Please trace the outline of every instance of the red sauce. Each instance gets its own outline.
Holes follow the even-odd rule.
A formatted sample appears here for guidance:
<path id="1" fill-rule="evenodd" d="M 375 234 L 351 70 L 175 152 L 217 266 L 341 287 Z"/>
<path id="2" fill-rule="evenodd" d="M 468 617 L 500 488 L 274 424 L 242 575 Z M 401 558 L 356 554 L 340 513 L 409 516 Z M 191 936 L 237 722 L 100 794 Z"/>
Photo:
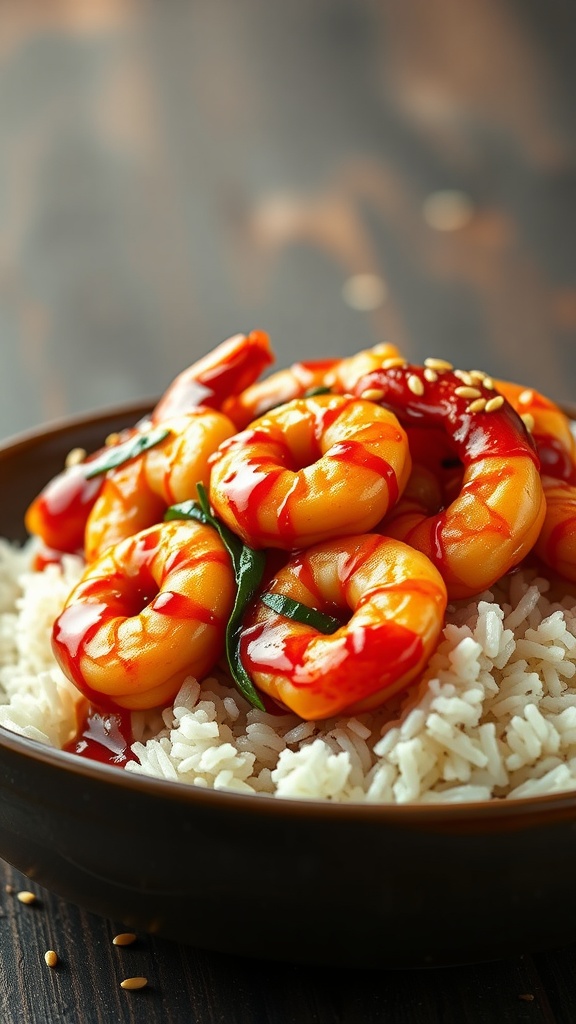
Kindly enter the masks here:
<path id="1" fill-rule="evenodd" d="M 111 711 L 91 705 L 87 710 L 82 722 L 79 727 L 77 736 L 66 745 L 64 749 L 77 755 L 103 763 L 123 767 L 130 758 L 130 748 L 133 742 L 131 723 L 131 714 L 128 710 L 118 709 Z"/>
<path id="2" fill-rule="evenodd" d="M 547 475 L 576 485 L 576 467 L 565 447 L 558 439 L 550 435 L 534 435 L 541 464 L 542 475 Z"/>
<path id="3" fill-rule="evenodd" d="M 359 699 L 358 679 L 365 680 L 364 697 L 392 684 L 417 665 L 422 656 L 423 645 L 420 636 L 393 622 L 381 622 L 374 626 L 359 627 L 327 639 L 319 656 L 307 652 L 311 642 L 319 635 L 313 630 L 296 634 L 278 628 L 278 623 L 273 619 L 248 628 L 242 636 L 240 653 L 243 664 L 249 673 L 262 672 L 285 678 L 295 687 L 308 688 L 311 693 L 320 689 L 324 697 L 349 693 L 351 700 Z"/>
<path id="4" fill-rule="evenodd" d="M 410 366 L 376 370 L 360 379 L 353 392 L 360 396 L 366 389 L 377 389 L 383 392 L 382 404 L 391 409 L 405 426 L 440 426 L 447 432 L 453 443 L 455 452 L 465 466 L 482 459 L 495 456 L 505 458 L 516 456 L 530 457 L 538 466 L 539 461 L 535 446 L 522 420 L 509 403 L 505 402 L 501 407 L 488 413 L 482 411 L 471 413 L 467 411 L 471 400 L 455 394 L 456 389 L 462 387 L 462 381 L 451 371 L 439 374 L 436 381 L 428 381 L 424 376 L 424 367 Z M 407 384 L 414 376 L 422 382 L 423 395 L 415 395 Z M 484 388 L 479 381 L 475 386 L 487 401 L 497 396 L 495 392 Z"/>
<path id="5" fill-rule="evenodd" d="M 65 470 L 50 481 L 30 506 L 26 514 L 25 521 L 28 531 L 41 537 L 47 546 L 58 551 L 73 553 L 83 549 L 86 520 L 103 486 L 104 476 L 97 476 L 91 479 L 85 479 L 90 462 L 86 461 Z"/>

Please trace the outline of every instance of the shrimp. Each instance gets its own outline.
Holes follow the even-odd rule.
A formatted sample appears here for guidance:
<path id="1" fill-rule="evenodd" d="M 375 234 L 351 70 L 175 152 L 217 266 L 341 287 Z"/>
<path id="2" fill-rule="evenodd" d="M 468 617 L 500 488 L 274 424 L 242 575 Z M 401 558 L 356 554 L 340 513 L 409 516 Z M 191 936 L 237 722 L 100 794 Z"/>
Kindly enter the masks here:
<path id="1" fill-rule="evenodd" d="M 576 582 L 576 486 L 563 480 L 557 480 L 551 477 L 543 477 L 543 485 L 546 502 L 546 513 L 543 525 L 535 545 L 535 552 L 545 564 L 573 582 Z"/>
<path id="2" fill-rule="evenodd" d="M 216 531 L 200 523 L 180 520 L 159 524 L 121 542 L 90 565 L 68 598 L 64 608 L 54 623 L 52 638 L 53 652 L 64 673 L 90 701 L 104 707 L 116 706 L 133 710 L 155 707 L 171 701 L 186 675 L 205 676 L 222 654 L 226 623 L 233 605 L 235 584 L 230 558 Z"/>
<path id="3" fill-rule="evenodd" d="M 535 442 L 541 464 L 542 483 L 546 502 L 546 512 L 543 525 L 534 550 L 545 564 L 572 581 L 576 583 L 576 444 L 570 426 L 570 420 L 555 403 L 535 390 L 510 382 L 497 380 L 494 384 L 522 417 Z"/>
<path id="4" fill-rule="evenodd" d="M 101 491 L 87 519 L 84 538 L 85 556 L 88 562 L 99 556 L 107 547 L 160 521 L 169 505 L 197 497 L 196 484 L 200 482 L 207 486 L 209 474 L 209 458 L 223 441 L 234 433 L 234 424 L 220 412 L 201 406 L 186 413 L 163 422 L 162 426 L 169 432 L 165 440 L 118 467 L 108 471 Z"/>
<path id="5" fill-rule="evenodd" d="M 109 438 L 106 446 L 78 462 L 68 465 L 48 483 L 30 505 L 25 515 L 25 524 L 29 533 L 40 538 L 46 547 L 60 553 L 67 552 L 74 553 L 82 550 L 87 519 L 105 484 L 105 475 L 90 477 L 94 460 L 127 441 L 137 433 L 143 434 L 149 427 L 182 413 L 190 411 L 201 403 L 218 408 L 228 395 L 244 388 L 258 377 L 262 371 L 273 359 L 267 334 L 261 331 L 252 331 L 248 336 L 237 335 L 229 339 L 181 373 L 168 388 L 148 417 L 131 427 Z"/>
<path id="6" fill-rule="evenodd" d="M 311 625 L 300 623 L 269 607 L 262 596 L 244 620 L 240 649 L 242 661 L 257 687 L 305 719 L 320 719 L 343 713 L 352 714 L 375 708 L 416 678 L 435 649 L 442 628 L 448 593 L 441 576 L 426 556 L 399 541 L 374 534 L 362 534 L 324 543 L 294 555 L 269 584 L 269 593 L 279 594 L 342 620 L 342 625 L 327 636 Z"/>
<path id="7" fill-rule="evenodd" d="M 542 475 L 565 481 L 571 484 L 576 484 L 576 442 L 572 433 L 569 419 L 555 403 L 534 389 L 507 381 L 495 380 L 494 383 L 499 393 L 505 397 L 522 418 L 534 440 L 540 461 Z"/>
<path id="8" fill-rule="evenodd" d="M 213 458 L 210 479 L 210 499 L 215 512 L 247 544 L 254 548 L 270 547 L 291 550 L 343 535 L 369 530 L 377 524 L 405 486 L 410 470 L 410 460 L 405 433 L 392 413 L 373 404 L 350 396 L 323 394 L 287 403 L 253 422 L 249 428 L 225 441 Z"/>
<path id="9" fill-rule="evenodd" d="M 535 543 L 544 520 L 545 502 L 536 450 L 523 422 L 502 396 L 494 393 L 492 381 L 479 371 L 470 372 L 456 371 L 445 361 L 428 359 L 423 368 L 406 364 L 372 372 L 358 382 L 354 393 L 392 408 L 403 423 L 442 428 L 450 438 L 455 454 L 463 466 L 462 488 L 457 497 L 445 508 L 430 516 L 424 508 L 419 515 L 396 519 L 389 526 L 385 519 L 379 527 L 383 532 L 403 540 L 427 554 L 443 575 L 451 598 L 471 596 L 489 587 L 525 556 Z"/>
<path id="10" fill-rule="evenodd" d="M 338 393 L 348 392 L 359 377 L 381 366 L 387 360 L 400 357 L 398 350 L 390 344 L 382 344 L 347 358 L 336 358 L 294 363 L 289 368 L 281 370 L 231 397 L 223 404 L 222 409 L 233 421 L 239 430 L 245 429 L 250 423 L 275 407 L 305 396 L 307 392 L 320 388 L 331 389 Z"/>
<path id="11" fill-rule="evenodd" d="M 236 395 L 253 383 L 273 360 L 269 337 L 265 331 L 253 330 L 248 335 L 238 334 L 228 339 L 176 377 L 157 404 L 152 414 L 152 421 L 158 423 L 200 405 L 220 410 L 231 395 Z"/>
<path id="12" fill-rule="evenodd" d="M 389 343 L 382 343 L 369 349 L 360 351 L 349 357 L 341 359 L 326 375 L 324 383 L 337 393 L 351 393 L 360 378 L 375 370 L 389 367 L 404 362 L 403 357 L 395 346 Z"/>

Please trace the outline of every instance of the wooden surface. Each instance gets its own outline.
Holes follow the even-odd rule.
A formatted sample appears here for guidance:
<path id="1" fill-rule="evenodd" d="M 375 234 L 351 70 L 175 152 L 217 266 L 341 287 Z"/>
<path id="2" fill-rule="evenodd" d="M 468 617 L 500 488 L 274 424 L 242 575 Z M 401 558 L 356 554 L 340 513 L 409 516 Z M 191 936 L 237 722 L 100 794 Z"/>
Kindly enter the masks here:
<path id="1" fill-rule="evenodd" d="M 139 5 L 135 0 L 21 0 L 0 10 L 0 437 L 65 415 L 159 393 L 179 370 L 231 333 L 255 326 L 269 330 L 281 366 L 303 357 L 345 354 L 382 340 L 395 341 L 414 362 L 432 354 L 533 385 L 562 401 L 574 401 L 576 373 L 576 78 L 574 6 L 555 0 L 293 0 L 285 5 L 256 0 Z M 570 1023 L 576 1019 L 576 948 L 534 954 L 499 963 L 420 973 L 348 973 L 251 962 L 185 948 L 142 935 L 131 949 L 119 950 L 110 941 L 122 923 L 98 920 L 42 891 L 4 865 L 0 870 L 0 1018 L 4 1024 L 77 1024 L 81 1022 L 303 1024 L 474 1022 Z M 131 975 L 147 975 L 150 986 L 141 992 L 123 992 L 118 983 Z M 38 903 L 25 907 L 1 884 L 38 891 Z M 50 971 L 42 958 L 48 947 L 57 950 L 61 965 Z"/>

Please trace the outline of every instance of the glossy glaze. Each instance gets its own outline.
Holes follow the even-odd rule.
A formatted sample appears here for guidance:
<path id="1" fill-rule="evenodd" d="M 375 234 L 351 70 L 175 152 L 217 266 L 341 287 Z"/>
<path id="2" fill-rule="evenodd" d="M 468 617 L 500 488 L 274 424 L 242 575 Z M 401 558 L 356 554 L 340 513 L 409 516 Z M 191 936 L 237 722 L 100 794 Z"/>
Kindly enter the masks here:
<path id="1" fill-rule="evenodd" d="M 207 948 L 267 958 L 346 966 L 417 967 L 493 959 L 570 942 L 576 938 L 576 889 L 569 883 L 576 854 L 576 795 L 566 794 L 505 804 L 385 807 L 287 801 L 189 789 L 175 784 L 134 776 L 0 731 L 0 855 L 46 887 L 88 909 L 139 928 Z M 107 433 L 134 419 L 134 408 L 27 436 L 0 449 L 0 481 L 5 499 L 0 509 L 0 532 L 19 540 L 23 538 L 22 512 L 41 485 L 57 471 L 68 449 L 76 444 L 95 448 Z"/>

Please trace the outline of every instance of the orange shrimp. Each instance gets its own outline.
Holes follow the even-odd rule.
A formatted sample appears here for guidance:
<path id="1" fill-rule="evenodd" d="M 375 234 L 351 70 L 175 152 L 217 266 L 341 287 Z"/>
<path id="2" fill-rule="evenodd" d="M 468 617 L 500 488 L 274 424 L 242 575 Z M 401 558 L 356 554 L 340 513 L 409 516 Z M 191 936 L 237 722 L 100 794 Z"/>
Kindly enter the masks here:
<path id="1" fill-rule="evenodd" d="M 382 366 L 383 362 L 400 357 L 398 350 L 390 344 L 381 344 L 346 358 L 333 358 L 295 363 L 250 386 L 245 390 L 232 396 L 223 404 L 222 409 L 233 421 L 239 430 L 245 429 L 250 422 L 276 407 L 297 398 L 303 397 L 310 391 L 325 387 L 340 393 L 349 392 L 354 383 L 363 375 Z"/>
<path id="2" fill-rule="evenodd" d="M 435 648 L 442 628 L 447 599 L 446 587 L 438 571 L 424 555 L 401 542 L 373 533 L 343 538 L 312 547 L 295 555 L 277 574 L 267 589 L 342 620 L 342 625 L 330 636 L 272 609 L 260 598 L 245 619 L 241 640 L 241 660 L 257 687 L 305 719 L 320 719 L 343 713 L 352 714 L 375 708 L 418 676 Z"/>
<path id="3" fill-rule="evenodd" d="M 190 674 L 202 678 L 222 655 L 226 623 L 233 605 L 235 582 L 229 556 L 214 529 L 192 521 L 173 521 L 157 525 L 118 544 L 89 566 L 54 624 L 52 638 L 53 652 L 64 673 L 90 701 L 101 706 L 116 706 L 134 710 L 159 706 L 171 701 L 185 677 Z"/>
<path id="4" fill-rule="evenodd" d="M 341 359 L 326 375 L 324 383 L 338 393 L 351 393 L 360 378 L 375 370 L 386 368 L 404 362 L 403 357 L 395 346 L 389 343 L 381 343 L 369 349 L 360 351 L 349 357 Z"/>
<path id="5" fill-rule="evenodd" d="M 210 500 L 215 511 L 234 532 L 253 548 L 271 547 L 292 550 L 334 537 L 369 530 L 377 524 L 404 487 L 410 471 L 410 459 L 404 431 L 393 414 L 368 402 L 347 396 L 323 394 L 287 403 L 253 422 L 249 428 L 224 442 L 212 461 L 210 481 Z"/>
<path id="6" fill-rule="evenodd" d="M 229 339 L 181 373 L 168 388 L 148 417 L 135 426 L 125 430 L 111 438 L 106 446 L 83 460 L 68 466 L 48 483 L 30 505 L 25 516 L 25 524 L 29 533 L 41 539 L 44 545 L 56 552 L 79 552 L 83 547 L 87 519 L 105 483 L 105 475 L 89 477 L 93 461 L 129 439 L 136 433 L 142 434 L 151 426 L 183 412 L 188 412 L 201 403 L 207 406 L 218 408 L 229 395 L 241 390 L 257 378 L 262 371 L 273 359 L 267 334 L 261 331 L 253 331 L 246 336 L 239 334 Z"/>
<path id="7" fill-rule="evenodd" d="M 576 443 L 570 427 L 570 420 L 555 403 L 534 389 L 506 381 L 496 380 L 495 384 L 500 393 L 504 395 L 522 417 L 535 442 L 541 464 L 542 482 L 546 503 L 546 513 L 541 531 L 535 546 L 535 552 L 548 566 L 576 583 Z"/>
<path id="8" fill-rule="evenodd" d="M 576 442 L 572 433 L 569 419 L 555 403 L 537 391 L 512 382 L 495 380 L 494 383 L 499 393 L 505 397 L 522 418 L 534 440 L 540 461 L 542 475 L 565 481 L 571 484 L 576 484 Z"/>
<path id="9" fill-rule="evenodd" d="M 228 397 L 238 394 L 254 382 L 273 360 L 269 337 L 265 331 L 253 330 L 248 335 L 238 334 L 228 339 L 177 376 L 161 397 L 152 414 L 152 422 L 159 423 L 200 405 L 221 410 Z"/>
<path id="10" fill-rule="evenodd" d="M 557 480 L 551 477 L 543 477 L 543 486 L 546 502 L 546 513 L 543 525 L 535 546 L 535 552 L 545 564 L 571 581 L 576 583 L 576 486 L 563 480 Z"/>
<path id="11" fill-rule="evenodd" d="M 170 432 L 166 439 L 115 469 L 109 470 L 100 493 L 87 519 L 84 540 L 85 555 L 88 562 L 99 556 L 107 547 L 160 521 L 169 505 L 197 497 L 196 485 L 199 481 L 208 486 L 209 458 L 223 441 L 234 433 L 234 424 L 220 412 L 201 406 L 186 413 L 163 422 L 162 426 Z"/>
<path id="12" fill-rule="evenodd" d="M 492 381 L 478 371 L 469 372 L 456 371 L 444 361 L 429 359 L 423 367 L 404 365 L 376 371 L 361 379 L 355 390 L 358 395 L 383 403 L 397 414 L 402 422 L 441 428 L 447 432 L 456 455 L 463 467 L 462 487 L 458 496 L 445 508 L 430 516 L 425 508 L 417 515 L 396 518 L 389 526 L 385 520 L 378 529 L 407 542 L 428 555 L 445 578 L 450 598 L 465 597 L 481 592 L 522 560 L 535 543 L 544 519 L 545 502 L 535 447 L 522 421 L 502 395 L 495 394 Z"/>

